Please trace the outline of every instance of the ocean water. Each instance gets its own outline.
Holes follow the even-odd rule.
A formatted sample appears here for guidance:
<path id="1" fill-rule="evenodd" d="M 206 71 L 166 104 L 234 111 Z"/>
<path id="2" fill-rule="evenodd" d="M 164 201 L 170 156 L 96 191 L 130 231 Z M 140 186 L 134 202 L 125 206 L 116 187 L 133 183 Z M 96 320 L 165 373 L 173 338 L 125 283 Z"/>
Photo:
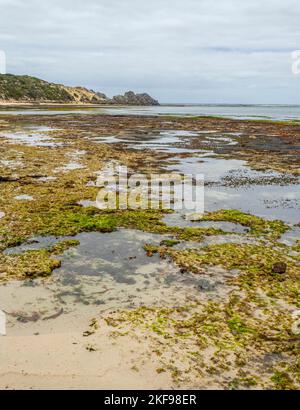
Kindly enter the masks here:
<path id="1" fill-rule="evenodd" d="M 106 111 L 111 114 L 123 114 L 146 115 L 168 115 L 191 116 L 217 116 L 238 119 L 257 119 L 274 120 L 287 121 L 300 119 L 300 105 L 219 105 L 204 105 L 164 105 L 156 107 L 119 107 L 107 108 Z"/>
<path id="2" fill-rule="evenodd" d="M 289 121 L 300 120 L 300 105 L 235 105 L 219 104 L 179 105 L 165 105 L 149 107 L 131 106 L 108 106 L 96 108 L 90 107 L 55 107 L 53 108 L 39 107 L 34 108 L 30 107 L 26 108 L 4 107 L 0 108 L 0 115 L 14 114 L 25 115 L 66 115 L 70 114 L 119 115 L 126 115 L 157 116 L 163 115 L 180 116 L 218 116 L 227 118 L 240 119 Z"/>

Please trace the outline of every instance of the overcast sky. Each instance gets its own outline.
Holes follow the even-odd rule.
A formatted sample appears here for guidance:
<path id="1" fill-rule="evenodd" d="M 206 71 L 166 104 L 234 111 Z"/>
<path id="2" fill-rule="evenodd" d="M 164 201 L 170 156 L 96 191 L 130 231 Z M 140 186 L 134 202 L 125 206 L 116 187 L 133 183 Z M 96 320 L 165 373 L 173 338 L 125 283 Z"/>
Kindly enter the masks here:
<path id="1" fill-rule="evenodd" d="M 147 91 L 162 102 L 221 103 L 300 103 L 300 76 L 292 75 L 292 64 L 291 51 L 300 49 L 300 0 L 148 0 L 36 0 L 0 0 L 0 48 L 7 54 L 7 72 L 34 75 L 47 80 L 72 85 L 82 85 L 104 92 L 110 96 L 131 89 L 138 92 Z"/>

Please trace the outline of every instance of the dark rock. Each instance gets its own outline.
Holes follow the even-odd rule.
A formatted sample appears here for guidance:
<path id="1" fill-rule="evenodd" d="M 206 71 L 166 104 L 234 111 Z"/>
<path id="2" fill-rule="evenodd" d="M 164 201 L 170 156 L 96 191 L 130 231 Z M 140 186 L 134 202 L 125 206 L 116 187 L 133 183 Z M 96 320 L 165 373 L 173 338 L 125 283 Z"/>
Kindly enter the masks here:
<path id="1" fill-rule="evenodd" d="M 0 176 L 0 183 L 5 182 L 14 182 L 19 181 L 19 178 L 15 178 L 9 177 Z"/>
<path id="2" fill-rule="evenodd" d="M 146 93 L 138 94 L 133 93 L 135 92 L 129 91 L 122 95 L 118 95 L 113 97 L 111 101 L 112 104 L 127 105 L 148 106 L 158 106 L 159 102 Z"/>
<path id="3" fill-rule="evenodd" d="M 272 271 L 273 273 L 282 274 L 286 273 L 287 269 L 287 264 L 283 262 L 279 262 L 275 263 L 272 267 Z"/>
<path id="4" fill-rule="evenodd" d="M 95 94 L 100 98 L 103 100 L 108 100 L 108 98 L 105 94 L 100 92 L 96 92 Z"/>

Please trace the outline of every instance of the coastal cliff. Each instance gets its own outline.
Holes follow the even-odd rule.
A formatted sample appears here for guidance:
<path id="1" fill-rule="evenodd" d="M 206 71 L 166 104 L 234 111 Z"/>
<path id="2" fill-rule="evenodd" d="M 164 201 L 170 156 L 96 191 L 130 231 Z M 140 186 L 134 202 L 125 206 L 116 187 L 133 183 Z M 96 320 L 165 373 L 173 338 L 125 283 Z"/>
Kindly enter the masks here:
<path id="1" fill-rule="evenodd" d="M 107 105 L 111 104 L 122 105 L 139 105 L 143 106 L 159 105 L 158 101 L 154 99 L 146 93 L 140 94 L 136 94 L 131 91 L 127 92 L 123 95 L 116 96 L 111 99 L 102 93 L 82 87 L 73 87 L 52 83 L 33 77 L 25 75 L 20 76 L 9 74 L 0 74 L 0 103 L 3 104 L 76 104 L 92 104 Z"/>

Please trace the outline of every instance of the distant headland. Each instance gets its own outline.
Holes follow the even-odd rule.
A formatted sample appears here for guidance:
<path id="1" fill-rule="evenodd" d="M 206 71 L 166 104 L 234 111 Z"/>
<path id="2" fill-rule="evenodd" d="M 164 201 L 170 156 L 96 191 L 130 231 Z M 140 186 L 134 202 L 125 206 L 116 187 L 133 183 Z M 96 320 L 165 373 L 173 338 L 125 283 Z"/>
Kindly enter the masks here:
<path id="1" fill-rule="evenodd" d="M 128 91 L 123 95 L 118 95 L 111 98 L 102 93 L 79 86 L 75 87 L 66 86 L 61 84 L 51 83 L 32 76 L 24 75 L 0 74 L 0 104 L 65 104 L 88 105 L 128 105 L 155 106 L 159 105 L 159 102 L 146 93 L 136 94 L 132 91 Z"/>

